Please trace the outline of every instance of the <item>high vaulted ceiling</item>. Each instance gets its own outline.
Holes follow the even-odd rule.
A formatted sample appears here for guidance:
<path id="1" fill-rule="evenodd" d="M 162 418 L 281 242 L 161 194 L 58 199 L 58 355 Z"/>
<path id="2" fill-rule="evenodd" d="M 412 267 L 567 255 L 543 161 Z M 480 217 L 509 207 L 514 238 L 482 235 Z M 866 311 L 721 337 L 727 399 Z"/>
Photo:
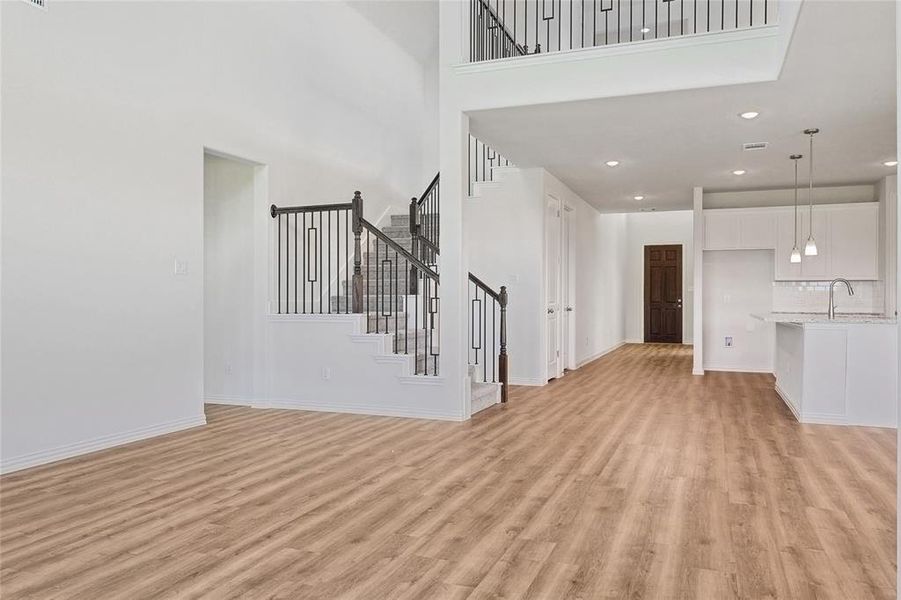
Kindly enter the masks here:
<path id="1" fill-rule="evenodd" d="M 821 129 L 815 140 L 815 185 L 869 184 L 895 171 L 881 164 L 896 155 L 895 8 L 892 1 L 855 2 L 807 0 L 803 6 L 780 79 L 772 82 L 568 103 L 482 111 L 471 114 L 471 130 L 521 166 L 543 166 L 604 213 L 691 208 L 693 185 L 716 191 L 784 188 L 793 185 L 792 153 L 803 153 L 801 182 L 806 182 L 808 140 L 801 130 L 812 126 Z M 743 142 L 769 142 L 767 150 L 743 151 Z M 754 110 L 761 114 L 754 120 L 741 119 L 738 113 Z M 621 161 L 615 169 L 604 165 L 607 160 Z M 739 177 L 731 172 L 740 169 L 747 171 Z"/>
<path id="2" fill-rule="evenodd" d="M 439 25 L 437 0 L 349 0 L 348 4 L 362 15 L 415 59 L 423 63 L 437 60 L 438 42 L 438 29 Z"/>

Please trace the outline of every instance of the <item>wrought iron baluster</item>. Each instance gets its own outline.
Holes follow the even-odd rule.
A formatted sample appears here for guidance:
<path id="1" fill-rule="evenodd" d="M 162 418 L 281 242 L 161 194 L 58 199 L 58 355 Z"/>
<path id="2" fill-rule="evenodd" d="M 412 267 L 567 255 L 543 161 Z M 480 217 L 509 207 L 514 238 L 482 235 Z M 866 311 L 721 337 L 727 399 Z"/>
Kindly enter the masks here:
<path id="1" fill-rule="evenodd" d="M 492 299 L 492 350 L 492 382 L 496 383 L 496 368 L 497 364 L 496 349 L 496 315 L 497 303 L 496 299 Z"/>
<path id="2" fill-rule="evenodd" d="M 327 298 L 328 304 L 328 314 L 332 313 L 331 303 L 332 293 L 332 289 L 331 282 L 332 278 L 331 257 L 331 211 L 330 209 L 327 214 L 327 225 L 329 233 L 329 240 L 327 244 L 328 258 L 327 262 L 328 282 Z"/>
<path id="3" fill-rule="evenodd" d="M 277 288 L 277 302 L 278 308 L 277 313 L 281 315 L 281 213 L 277 217 L 277 246 L 276 244 L 277 252 L 277 281 L 278 279 Z M 275 211 L 275 205 L 272 205 L 271 210 Z M 272 216 L 275 216 L 274 212 Z"/>
<path id="4" fill-rule="evenodd" d="M 395 250 L 394 257 L 394 270 L 395 268 L 394 277 L 391 282 L 393 287 L 394 307 L 395 329 L 394 352 L 398 354 L 398 335 L 399 331 L 398 327 L 399 323 L 398 321 L 399 317 L 398 310 L 399 293 L 398 286 L 399 281 L 398 262 L 398 255 Z"/>

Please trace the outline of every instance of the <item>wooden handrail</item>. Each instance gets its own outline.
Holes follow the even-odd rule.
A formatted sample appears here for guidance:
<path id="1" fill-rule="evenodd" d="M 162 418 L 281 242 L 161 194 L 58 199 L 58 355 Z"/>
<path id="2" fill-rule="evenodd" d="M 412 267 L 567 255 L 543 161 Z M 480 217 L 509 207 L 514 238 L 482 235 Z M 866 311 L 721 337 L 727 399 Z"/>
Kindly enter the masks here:
<path id="1" fill-rule="evenodd" d="M 332 211 L 337 210 L 352 210 L 353 204 L 352 202 L 349 203 L 338 203 L 315 205 L 311 205 L 287 207 L 278 207 L 273 203 L 270 208 L 270 215 L 274 218 L 280 214 L 306 213 Z"/>
<path id="2" fill-rule="evenodd" d="M 488 13 L 492 20 L 496 23 L 503 33 L 506 38 L 511 42 L 513 47 L 519 55 L 524 55 L 528 54 L 526 49 L 516 41 L 504 22 L 496 12 L 486 0 L 476 0 Z"/>
<path id="3" fill-rule="evenodd" d="M 422 203 L 428 196 L 436 185 L 438 184 L 440 176 L 440 171 L 434 177 L 425 190 L 421 195 L 417 203 L 421 205 Z"/>
<path id="4" fill-rule="evenodd" d="M 500 293 L 495 291 L 489 286 L 471 272 L 468 275 L 469 280 L 471 281 L 479 287 L 490 296 L 494 298 L 495 300 L 499 300 Z"/>
<path id="5" fill-rule="evenodd" d="M 495 291 L 474 274 L 470 272 L 467 277 L 473 284 L 487 296 L 490 297 L 497 302 L 500 312 L 500 341 L 499 350 L 497 358 L 498 377 L 498 381 L 501 385 L 501 402 L 506 404 L 508 395 L 508 364 L 507 341 L 507 316 L 508 294 L 506 286 L 501 286 L 499 291 Z"/>
<path id="6" fill-rule="evenodd" d="M 366 220 L 361 218 L 362 226 L 367 229 L 370 234 L 373 235 L 406 259 L 425 275 L 434 281 L 439 282 L 439 274 L 399 244 Z"/>

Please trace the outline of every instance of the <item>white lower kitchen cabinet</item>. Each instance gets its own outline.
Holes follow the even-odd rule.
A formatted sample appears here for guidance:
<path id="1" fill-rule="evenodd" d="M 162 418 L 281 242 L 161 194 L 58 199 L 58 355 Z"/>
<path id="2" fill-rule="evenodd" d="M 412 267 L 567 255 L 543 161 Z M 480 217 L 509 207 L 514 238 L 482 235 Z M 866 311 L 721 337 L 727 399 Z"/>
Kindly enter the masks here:
<path id="1" fill-rule="evenodd" d="M 776 346 L 775 363 L 776 391 L 800 422 L 805 423 L 891 427 L 897 427 L 897 327 L 891 322 L 781 322 L 774 318 L 776 322 Z"/>

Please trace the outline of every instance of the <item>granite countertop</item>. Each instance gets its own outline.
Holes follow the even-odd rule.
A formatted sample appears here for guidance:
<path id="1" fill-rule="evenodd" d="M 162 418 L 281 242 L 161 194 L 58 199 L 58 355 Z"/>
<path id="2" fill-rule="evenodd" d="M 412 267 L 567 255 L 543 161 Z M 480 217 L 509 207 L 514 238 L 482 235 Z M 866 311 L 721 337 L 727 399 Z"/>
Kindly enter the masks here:
<path id="1" fill-rule="evenodd" d="M 766 322 L 801 324 L 825 323 L 844 324 L 895 324 L 897 319 L 885 315 L 860 313 L 837 313 L 831 321 L 825 313 L 789 313 L 771 312 L 769 313 L 757 313 L 750 316 Z"/>

